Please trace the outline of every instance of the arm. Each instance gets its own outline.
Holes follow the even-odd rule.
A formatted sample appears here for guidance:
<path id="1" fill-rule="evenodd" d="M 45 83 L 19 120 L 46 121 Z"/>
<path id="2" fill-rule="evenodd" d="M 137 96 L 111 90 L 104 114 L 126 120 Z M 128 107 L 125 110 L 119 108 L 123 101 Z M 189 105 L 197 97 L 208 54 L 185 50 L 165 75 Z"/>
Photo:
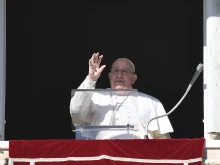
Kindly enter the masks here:
<path id="1" fill-rule="evenodd" d="M 158 127 L 159 130 L 157 130 L 153 131 L 153 137 L 157 139 L 167 139 L 171 138 L 170 136 L 170 132 L 173 132 L 173 129 L 168 117 L 169 116 L 165 116 L 157 119 L 154 120 L 157 121 Z M 156 102 L 154 102 L 154 106 L 156 114 L 156 116 L 160 116 L 161 115 L 166 114 L 166 112 L 162 104 L 159 100 L 156 100 Z"/>
<path id="2" fill-rule="evenodd" d="M 148 103 L 146 104 L 142 104 L 146 107 L 148 107 L 148 113 L 144 113 L 145 111 L 144 107 L 143 110 L 143 116 L 148 116 L 148 118 L 146 121 L 146 126 L 145 128 L 147 132 L 148 130 L 148 138 L 152 139 L 164 139 L 171 138 L 170 135 L 171 132 L 173 132 L 173 129 L 168 117 L 167 116 L 161 117 L 156 119 L 157 116 L 160 116 L 166 114 L 166 112 L 162 104 L 159 100 L 154 97 L 147 95 L 146 98 L 148 98 L 146 102 Z M 152 121 L 151 119 L 155 118 Z M 150 119 L 151 121 L 149 124 Z M 142 120 L 145 121 L 145 119 Z M 148 127 L 147 125 L 148 123 Z"/>
<path id="3" fill-rule="evenodd" d="M 92 97 L 93 93 L 92 92 L 84 91 L 86 92 L 79 91 L 81 92 L 75 92 L 74 96 L 71 98 L 70 107 L 70 113 L 72 118 L 72 122 L 75 124 L 80 125 L 87 125 L 91 123 L 92 121 Z M 96 84 L 96 81 L 91 81 L 87 76 L 85 80 L 82 83 L 77 89 L 94 89 Z"/>
<path id="4" fill-rule="evenodd" d="M 90 124 L 92 121 L 93 114 L 92 111 L 92 93 L 90 92 L 78 92 L 74 94 L 75 95 L 71 98 L 70 107 L 70 112 L 72 119 L 73 123 L 75 124 L 82 125 L 80 124 L 86 125 Z M 97 80 L 100 76 L 102 72 L 105 67 L 105 65 L 104 65 L 100 67 L 100 64 L 102 60 L 103 56 L 99 56 L 99 53 L 94 53 L 90 60 L 89 61 L 89 72 L 86 78 L 83 82 L 78 88 L 79 89 L 95 89 L 95 87 Z"/>

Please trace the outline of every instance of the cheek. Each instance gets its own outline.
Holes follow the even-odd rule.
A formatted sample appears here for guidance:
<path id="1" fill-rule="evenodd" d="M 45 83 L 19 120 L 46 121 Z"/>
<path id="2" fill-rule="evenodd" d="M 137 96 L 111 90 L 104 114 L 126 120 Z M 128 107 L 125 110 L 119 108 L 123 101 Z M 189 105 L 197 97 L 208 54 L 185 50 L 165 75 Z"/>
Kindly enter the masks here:
<path id="1" fill-rule="evenodd" d="M 115 77 L 112 75 L 108 77 L 110 78 L 109 79 L 111 83 L 114 82 Z"/>
<path id="2" fill-rule="evenodd" d="M 129 77 L 130 78 L 126 78 L 125 81 L 128 85 L 129 84 L 133 83 L 133 79 Z"/>
<path id="3" fill-rule="evenodd" d="M 132 84 L 134 84 L 136 80 L 136 77 L 134 76 L 132 76 L 131 79 Z"/>
<path id="4" fill-rule="evenodd" d="M 133 78 L 130 79 L 130 80 L 133 85 L 135 83 L 135 79 Z"/>
<path id="5" fill-rule="evenodd" d="M 135 81 L 133 77 L 132 79 L 132 83 L 136 82 Z"/>
<path id="6" fill-rule="evenodd" d="M 112 74 L 110 72 L 108 76 L 110 81 L 112 80 Z"/>

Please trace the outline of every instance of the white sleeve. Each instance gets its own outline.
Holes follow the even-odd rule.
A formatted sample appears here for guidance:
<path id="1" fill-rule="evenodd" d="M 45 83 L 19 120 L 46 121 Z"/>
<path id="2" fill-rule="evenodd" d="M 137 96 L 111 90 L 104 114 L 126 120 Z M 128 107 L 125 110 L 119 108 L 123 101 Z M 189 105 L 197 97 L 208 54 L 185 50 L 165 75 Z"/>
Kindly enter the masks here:
<path id="1" fill-rule="evenodd" d="M 152 130 L 158 130 L 158 133 L 161 134 L 165 134 L 171 132 L 169 133 L 173 132 L 173 129 L 168 117 L 166 116 L 156 119 L 149 124 L 153 123 L 151 124 L 155 123 L 154 124 L 154 126 L 152 125 L 151 126 L 149 125 L 150 128 L 155 127 L 156 125 L 157 129 L 153 128 Z M 162 104 L 158 99 L 157 101 L 153 101 L 153 105 L 155 113 L 155 116 L 158 116 L 166 114 L 166 112 Z"/>
<path id="2" fill-rule="evenodd" d="M 92 92 L 76 92 L 72 98 L 71 97 L 70 106 L 70 113 L 72 117 L 73 123 L 78 124 L 91 124 L 93 116 L 92 105 L 93 104 L 92 99 Z M 78 88 L 79 89 L 94 89 L 96 84 L 96 81 L 91 81 L 87 76 L 86 78 Z"/>
<path id="3" fill-rule="evenodd" d="M 93 81 L 88 78 L 88 75 L 86 78 L 81 84 L 78 88 L 79 89 L 95 89 L 95 86 L 97 81 Z"/>

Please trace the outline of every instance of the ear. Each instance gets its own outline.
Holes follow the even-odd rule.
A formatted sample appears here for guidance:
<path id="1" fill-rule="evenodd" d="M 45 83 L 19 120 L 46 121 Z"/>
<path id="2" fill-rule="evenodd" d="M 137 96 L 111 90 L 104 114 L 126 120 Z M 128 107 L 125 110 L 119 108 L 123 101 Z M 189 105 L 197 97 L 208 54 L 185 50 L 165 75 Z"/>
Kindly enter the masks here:
<path id="1" fill-rule="evenodd" d="M 137 79 L 137 75 L 135 74 L 133 74 L 132 79 L 132 84 L 134 84 L 135 83 Z"/>
<path id="2" fill-rule="evenodd" d="M 108 74 L 109 79 L 111 79 L 112 73 L 110 71 Z"/>

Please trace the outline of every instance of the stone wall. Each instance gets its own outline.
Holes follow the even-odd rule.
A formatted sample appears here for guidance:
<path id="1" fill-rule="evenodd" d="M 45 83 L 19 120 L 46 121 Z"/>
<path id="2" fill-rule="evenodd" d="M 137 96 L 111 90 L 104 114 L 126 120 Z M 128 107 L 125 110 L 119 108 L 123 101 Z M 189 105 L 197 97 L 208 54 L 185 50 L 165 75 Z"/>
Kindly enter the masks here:
<path id="1" fill-rule="evenodd" d="M 220 165 L 220 140 L 207 140 L 206 143 L 206 145 L 204 153 L 203 164 L 208 165 Z"/>
<path id="2" fill-rule="evenodd" d="M 9 154 L 9 142 L 7 141 L 0 141 L 0 165 L 4 165 L 5 163 L 5 159 L 8 158 Z"/>

